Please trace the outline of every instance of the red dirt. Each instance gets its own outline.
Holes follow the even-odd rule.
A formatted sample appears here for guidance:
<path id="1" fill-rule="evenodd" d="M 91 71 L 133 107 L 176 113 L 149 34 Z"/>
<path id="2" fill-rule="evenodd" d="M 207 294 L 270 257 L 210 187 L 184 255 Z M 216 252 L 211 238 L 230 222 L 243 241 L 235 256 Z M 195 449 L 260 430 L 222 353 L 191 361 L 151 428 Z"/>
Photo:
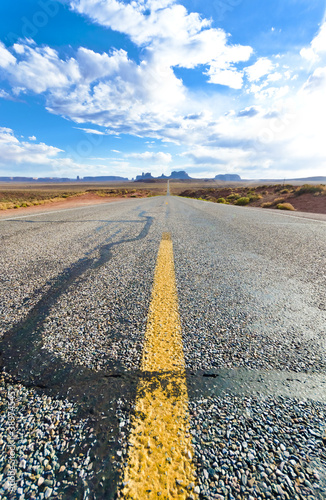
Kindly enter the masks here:
<path id="1" fill-rule="evenodd" d="M 78 196 L 71 197 L 64 200 L 47 203 L 43 205 L 39 205 L 28 207 L 23 208 L 0 210 L 0 216 L 15 216 L 15 214 L 27 214 L 32 212 L 43 211 L 48 211 L 80 207 L 99 204 L 108 203 L 116 201 L 121 201 L 125 199 L 121 197 L 105 197 L 99 196 L 94 193 L 85 193 L 85 194 Z"/>
<path id="2" fill-rule="evenodd" d="M 286 200 L 292 204 L 297 211 L 313 213 L 326 214 L 326 196 L 314 196 L 310 194 L 304 194 L 297 197 L 290 197 Z"/>
<path id="3" fill-rule="evenodd" d="M 317 196 L 313 193 L 306 193 L 298 195 L 294 194 L 297 188 L 293 186 L 284 186 L 290 191 L 287 193 L 282 193 L 284 187 L 277 185 L 267 185 L 250 188 L 249 187 L 219 188 L 213 188 L 193 190 L 187 190 L 180 194 L 180 196 L 205 199 L 209 201 L 217 201 L 218 197 L 226 199 L 232 193 L 236 194 L 242 197 L 250 196 L 250 192 L 253 194 L 259 195 L 263 198 L 252 202 L 247 206 L 252 207 L 260 207 L 265 203 L 271 202 L 275 204 L 267 209 L 276 209 L 276 205 L 283 202 L 292 204 L 296 211 L 317 214 L 326 214 L 326 196 L 321 194 Z M 229 204 L 234 204 L 234 201 L 230 200 Z M 279 200 L 278 203 L 274 200 Z"/>

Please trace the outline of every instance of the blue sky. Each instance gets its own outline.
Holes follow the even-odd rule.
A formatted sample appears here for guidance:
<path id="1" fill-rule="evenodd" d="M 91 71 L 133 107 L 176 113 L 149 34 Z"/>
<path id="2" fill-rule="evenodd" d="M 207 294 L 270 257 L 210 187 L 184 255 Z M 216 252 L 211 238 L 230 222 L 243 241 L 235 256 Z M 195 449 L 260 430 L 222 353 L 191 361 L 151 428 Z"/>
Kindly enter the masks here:
<path id="1" fill-rule="evenodd" d="M 119 175 L 131 178 L 143 171 L 150 171 L 155 175 L 183 169 L 194 177 L 212 177 L 220 173 L 238 173 L 244 178 L 290 178 L 326 174 L 326 151 L 324 147 L 324 131 L 326 127 L 326 39 L 325 2 L 318 0 L 276 0 L 269 2 L 254 0 L 215 0 L 211 2 L 167 0 L 37 0 L 17 0 L 13 2 L 2 2 L 0 8 L 0 175 L 56 176 Z"/>

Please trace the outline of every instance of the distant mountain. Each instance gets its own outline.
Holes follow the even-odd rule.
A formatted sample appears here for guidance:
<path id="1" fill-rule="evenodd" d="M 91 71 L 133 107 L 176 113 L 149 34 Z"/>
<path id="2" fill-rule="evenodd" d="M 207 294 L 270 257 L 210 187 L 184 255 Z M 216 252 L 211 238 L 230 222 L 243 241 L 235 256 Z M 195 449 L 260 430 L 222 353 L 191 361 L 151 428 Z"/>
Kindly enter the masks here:
<path id="1" fill-rule="evenodd" d="M 226 182 L 241 181 L 241 177 L 239 175 L 235 174 L 220 174 L 215 176 L 215 180 L 225 181 Z"/>
<path id="2" fill-rule="evenodd" d="M 84 182 L 98 182 L 117 181 L 128 181 L 128 178 L 116 176 L 97 176 L 93 177 L 89 176 L 90 177 L 85 177 L 81 180 Z"/>
<path id="3" fill-rule="evenodd" d="M 21 182 L 21 183 L 25 182 L 34 183 L 59 183 L 76 182 L 76 179 L 66 178 L 58 178 L 46 177 L 42 178 L 24 177 L 0 177 L 0 182 Z M 123 181 L 128 181 L 128 178 L 115 176 L 97 176 L 91 177 L 77 178 L 77 182 L 97 182 L 118 181 L 122 182 Z"/>
<path id="4" fill-rule="evenodd" d="M 147 182 L 145 181 L 154 180 L 187 180 L 192 178 L 184 171 L 173 171 L 170 176 L 167 176 L 163 174 L 161 176 L 157 177 L 153 177 L 151 173 L 142 173 L 142 175 L 138 175 L 136 178 L 136 182 L 142 181 Z"/>
<path id="5" fill-rule="evenodd" d="M 150 172 L 146 173 L 143 172 L 142 175 L 138 175 L 135 180 L 136 182 L 143 181 L 148 181 L 154 179 L 154 178 Z"/>
<path id="6" fill-rule="evenodd" d="M 82 178 L 78 177 L 73 179 L 69 178 L 43 177 L 38 178 L 34 177 L 16 176 L 0 176 L 0 182 L 12 183 L 16 182 L 25 183 L 57 183 L 80 182 L 124 182 L 129 180 L 128 178 L 119 176 L 89 176 Z M 317 183 L 326 184 L 326 176 L 313 176 L 304 178 L 280 179 L 242 179 L 238 174 L 220 174 L 215 176 L 215 180 L 227 182 L 238 182 L 273 183 L 288 183 L 292 182 L 309 183 Z M 192 178 L 188 175 L 186 171 L 173 171 L 169 177 L 163 174 L 159 177 L 153 177 L 150 172 L 144 173 L 136 177 L 136 181 L 141 182 L 149 182 L 157 180 L 191 180 Z M 199 180 L 210 180 L 208 179 L 196 179 Z"/>
<path id="7" fill-rule="evenodd" d="M 173 171 L 169 177 L 167 178 L 169 179 L 180 180 L 191 179 L 191 177 L 184 171 Z"/>
<path id="8" fill-rule="evenodd" d="M 326 176 L 315 176 L 304 178 L 270 179 L 242 179 L 239 175 L 233 174 L 220 174 L 215 176 L 215 180 L 225 181 L 226 182 L 239 181 L 243 182 L 268 183 L 289 183 L 293 182 L 308 183 L 310 182 L 315 183 L 326 183 Z"/>
<path id="9" fill-rule="evenodd" d="M 319 176 L 315 177 L 302 178 L 296 179 L 291 179 L 292 181 L 313 182 L 317 182 L 326 183 L 326 177 L 324 176 Z"/>
<path id="10" fill-rule="evenodd" d="M 246 179 L 245 182 L 266 183 L 266 182 L 271 183 L 289 183 L 293 182 L 308 183 L 310 182 L 315 183 L 319 183 L 326 184 L 326 177 L 324 176 L 317 176 L 315 177 L 298 178 L 274 179 Z"/>
<path id="11" fill-rule="evenodd" d="M 16 176 L 14 177 L 0 177 L 0 182 L 23 182 L 44 183 L 50 183 L 67 182 L 71 182 L 72 180 L 73 179 L 65 178 L 54 178 L 50 177 L 38 178 L 28 177 Z"/>

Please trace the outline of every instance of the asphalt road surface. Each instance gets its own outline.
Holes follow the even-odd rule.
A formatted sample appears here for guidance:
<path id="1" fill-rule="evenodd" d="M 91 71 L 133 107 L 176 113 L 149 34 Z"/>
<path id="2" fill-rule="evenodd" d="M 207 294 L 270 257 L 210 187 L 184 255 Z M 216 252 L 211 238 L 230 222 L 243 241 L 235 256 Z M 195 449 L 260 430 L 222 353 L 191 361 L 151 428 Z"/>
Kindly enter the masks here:
<path id="1" fill-rule="evenodd" d="M 88 207 L 0 218 L 1 253 L 0 360 L 2 371 L 0 393 L 0 498 L 7 499 L 168 499 L 326 499 L 326 293 L 326 222 L 272 211 L 229 206 L 168 196 L 137 200 L 131 200 Z"/>

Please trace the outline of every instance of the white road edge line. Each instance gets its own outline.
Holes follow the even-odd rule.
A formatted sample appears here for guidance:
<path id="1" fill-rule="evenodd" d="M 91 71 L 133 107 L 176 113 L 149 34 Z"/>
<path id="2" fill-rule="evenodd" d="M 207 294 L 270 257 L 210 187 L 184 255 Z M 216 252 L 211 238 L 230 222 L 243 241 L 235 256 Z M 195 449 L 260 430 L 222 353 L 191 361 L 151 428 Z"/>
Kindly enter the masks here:
<path id="1" fill-rule="evenodd" d="M 218 204 L 219 207 L 231 207 L 235 209 L 242 210 L 246 209 L 247 208 L 251 211 L 256 211 L 271 214 L 277 216 L 285 217 L 295 219 L 305 220 L 326 224 L 326 221 L 321 220 L 313 218 L 314 213 L 305 212 L 310 215 L 311 215 L 311 217 L 293 213 L 293 215 L 281 213 L 275 211 L 264 209 L 257 207 L 242 207 L 234 205 Z M 194 201 L 200 201 L 205 203 L 212 204 L 212 202 L 205 200 L 197 200 L 193 198 Z M 186 198 L 189 199 L 191 198 Z M 320 214 L 315 214 L 318 215 Z"/>
<path id="2" fill-rule="evenodd" d="M 97 207 L 100 206 L 104 206 L 111 205 L 114 203 L 121 203 L 128 200 L 121 200 L 117 201 L 108 203 L 103 203 L 91 205 L 86 205 L 82 207 L 78 207 L 67 209 L 56 210 L 40 213 L 15 217 L 7 218 L 1 218 L 0 216 L 0 222 L 4 221 L 8 221 L 20 219 L 24 218 L 35 217 L 39 216 L 52 214 L 56 213 L 60 213 L 68 211 L 78 210 Z"/>
<path id="3" fill-rule="evenodd" d="M 269 214 L 272 214 L 276 216 L 287 217 L 287 218 L 305 220 L 326 224 L 326 221 L 313 218 L 314 214 L 310 214 L 313 216 L 309 216 L 301 215 L 293 213 L 293 215 L 281 213 L 273 211 L 268 211 Z M 251 210 L 254 210 L 260 212 L 263 210 L 267 212 L 266 208 L 265 210 L 261 208 L 255 207 L 247 207 Z M 311 213 L 307 212 L 305 213 L 309 214 Z M 240 207 L 235 207 L 238 208 L 242 208 Z"/>

